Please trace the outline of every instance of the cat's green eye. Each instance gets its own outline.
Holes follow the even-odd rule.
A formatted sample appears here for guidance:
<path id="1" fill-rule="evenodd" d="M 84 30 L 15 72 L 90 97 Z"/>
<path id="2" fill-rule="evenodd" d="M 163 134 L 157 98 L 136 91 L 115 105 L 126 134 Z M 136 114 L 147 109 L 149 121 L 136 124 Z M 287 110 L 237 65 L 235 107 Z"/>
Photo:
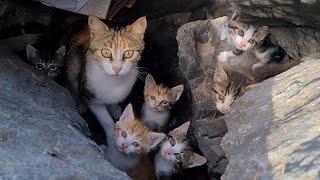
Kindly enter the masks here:
<path id="1" fill-rule="evenodd" d="M 238 35 L 242 37 L 244 36 L 244 31 L 240 29 L 238 29 Z"/>
<path id="2" fill-rule="evenodd" d="M 173 146 L 175 146 L 176 143 L 174 139 L 171 139 L 170 141 L 170 145 Z"/>
<path id="3" fill-rule="evenodd" d="M 156 97 L 152 95 L 150 98 L 153 100 L 157 99 L 156 98 Z"/>
<path id="4" fill-rule="evenodd" d="M 166 105 L 169 103 L 167 100 L 163 100 L 162 99 L 161 104 Z"/>
<path id="5" fill-rule="evenodd" d="M 140 144 L 136 142 L 133 142 L 132 145 L 137 148 L 141 145 Z"/>
<path id="6" fill-rule="evenodd" d="M 101 51 L 101 55 L 106 58 L 111 58 L 112 56 L 112 52 L 108 49 L 102 49 Z"/>
<path id="7" fill-rule="evenodd" d="M 174 153 L 174 155 L 176 159 L 176 160 L 180 161 L 181 159 L 181 155 L 178 153 Z"/>
<path id="8" fill-rule="evenodd" d="M 132 50 L 128 50 L 124 52 L 123 55 L 123 59 L 127 59 L 131 58 L 134 54 L 134 51 Z"/>
<path id="9" fill-rule="evenodd" d="M 219 94 L 219 96 L 218 97 L 220 101 L 224 101 L 225 99 L 225 97 L 224 96 Z"/>
<path id="10" fill-rule="evenodd" d="M 250 44 L 255 44 L 256 43 L 255 39 L 251 38 L 249 41 Z"/>

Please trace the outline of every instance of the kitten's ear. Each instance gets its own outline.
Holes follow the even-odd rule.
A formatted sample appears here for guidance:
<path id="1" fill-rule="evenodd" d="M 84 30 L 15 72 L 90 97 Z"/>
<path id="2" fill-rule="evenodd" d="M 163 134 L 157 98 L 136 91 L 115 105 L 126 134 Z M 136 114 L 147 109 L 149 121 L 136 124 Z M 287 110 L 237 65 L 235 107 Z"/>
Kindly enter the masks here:
<path id="1" fill-rule="evenodd" d="M 185 136 L 187 136 L 187 133 L 190 126 L 190 121 L 188 121 L 186 122 L 180 126 L 173 130 L 173 133 L 177 133 L 181 134 Z"/>
<path id="2" fill-rule="evenodd" d="M 124 110 L 121 116 L 120 117 L 119 121 L 125 122 L 124 121 L 134 120 L 134 114 L 133 110 L 132 105 L 130 102 Z"/>
<path id="3" fill-rule="evenodd" d="M 268 26 L 263 26 L 259 28 L 258 29 L 255 36 L 258 41 L 262 41 L 264 38 L 265 40 L 265 38 L 269 33 L 269 31 Z"/>
<path id="4" fill-rule="evenodd" d="M 174 101 L 178 101 L 182 93 L 183 93 L 184 87 L 183 85 L 180 85 L 176 86 L 170 89 L 169 94 L 171 98 L 173 98 Z"/>
<path id="5" fill-rule="evenodd" d="M 38 50 L 31 45 L 29 44 L 27 44 L 26 48 L 27 58 L 30 63 L 32 60 L 32 59 L 37 58 L 38 58 Z"/>
<path id="6" fill-rule="evenodd" d="M 66 53 L 66 46 L 64 45 L 60 47 L 56 52 L 56 54 L 62 57 L 64 57 Z"/>
<path id="7" fill-rule="evenodd" d="M 224 83 L 228 81 L 228 77 L 226 72 L 225 70 L 221 68 L 217 68 L 215 71 L 214 76 L 214 82 L 219 83 Z"/>
<path id="8" fill-rule="evenodd" d="M 237 10 L 236 9 L 231 17 L 231 21 L 239 21 L 240 19 L 240 15 L 241 15 L 240 11 Z"/>
<path id="9" fill-rule="evenodd" d="M 203 165 L 204 164 L 207 162 L 207 159 L 204 157 L 196 153 L 192 153 L 191 157 L 190 158 L 188 163 L 187 168 L 191 168 Z"/>
<path id="10" fill-rule="evenodd" d="M 154 148 L 155 147 L 164 139 L 166 135 L 163 133 L 149 132 L 148 137 L 149 145 L 150 149 Z"/>
<path id="11" fill-rule="evenodd" d="M 135 34 L 144 35 L 145 31 L 147 27 L 147 21 L 146 16 L 142 17 L 141 17 L 138 19 L 132 24 L 127 27 L 127 29 L 131 32 Z"/>
<path id="12" fill-rule="evenodd" d="M 146 78 L 145 79 L 145 85 L 144 89 L 146 90 L 147 89 L 152 88 L 156 86 L 156 82 L 151 74 L 148 74 Z"/>
<path id="13" fill-rule="evenodd" d="M 88 18 L 88 23 L 90 31 L 90 33 L 91 37 L 95 35 L 96 34 L 98 35 L 103 33 L 109 30 L 109 29 L 104 22 L 100 20 L 100 19 L 93 15 L 90 15 Z"/>

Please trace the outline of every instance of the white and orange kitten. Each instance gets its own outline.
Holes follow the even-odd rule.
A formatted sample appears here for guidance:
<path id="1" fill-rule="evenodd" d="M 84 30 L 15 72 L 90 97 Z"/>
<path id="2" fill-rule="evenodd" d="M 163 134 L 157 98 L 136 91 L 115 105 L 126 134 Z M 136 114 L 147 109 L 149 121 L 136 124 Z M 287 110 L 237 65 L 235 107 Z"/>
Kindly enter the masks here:
<path id="1" fill-rule="evenodd" d="M 162 132 L 166 129 L 170 115 L 170 111 L 172 107 L 179 99 L 183 91 L 184 87 L 183 85 L 179 85 L 172 88 L 171 89 L 166 87 L 162 84 L 157 85 L 156 82 L 151 74 L 148 74 L 145 80 L 144 95 L 145 102 L 142 109 L 142 119 L 149 127 L 152 131 Z"/>
<path id="2" fill-rule="evenodd" d="M 99 121 L 102 126 L 113 123 L 113 120 L 105 106 L 107 105 L 113 105 L 123 101 L 127 97 L 136 81 L 138 74 L 137 65 L 144 47 L 144 35 L 147 25 L 146 17 L 141 17 L 132 24 L 122 29 L 118 30 L 111 29 L 104 23 L 96 17 L 91 15 L 88 19 L 88 30 L 81 33 L 75 37 L 75 43 L 72 44 L 66 56 L 67 62 L 67 70 L 68 78 L 72 87 L 74 94 L 87 103 L 90 109 Z"/>
<path id="3" fill-rule="evenodd" d="M 154 160 L 154 164 L 157 178 L 159 178 L 162 176 L 170 176 L 175 173 L 179 172 L 180 169 L 191 168 L 203 165 L 207 162 L 206 158 L 196 153 L 194 153 L 189 145 L 187 137 L 187 133 L 190 125 L 190 120 L 182 125 L 175 129 L 169 132 L 166 138 L 161 142 L 159 151 L 156 155 Z"/>
<path id="4" fill-rule="evenodd" d="M 131 103 L 125 109 L 122 114 L 118 122 L 114 124 L 109 124 L 103 129 L 107 129 L 106 136 L 107 134 L 107 141 L 108 145 L 105 149 L 106 158 L 117 168 L 123 171 L 127 172 L 139 164 L 140 160 L 146 156 L 152 148 L 156 147 L 164 138 L 166 134 L 160 133 L 152 132 L 144 123 L 139 120 L 135 118 Z"/>

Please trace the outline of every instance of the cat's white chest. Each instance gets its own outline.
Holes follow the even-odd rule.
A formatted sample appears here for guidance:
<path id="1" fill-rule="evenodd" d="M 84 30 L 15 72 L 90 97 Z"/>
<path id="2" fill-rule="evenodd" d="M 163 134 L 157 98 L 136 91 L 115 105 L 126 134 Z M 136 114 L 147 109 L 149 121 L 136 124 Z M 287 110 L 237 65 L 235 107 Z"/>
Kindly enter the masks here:
<path id="1" fill-rule="evenodd" d="M 125 75 L 121 76 L 111 76 L 105 73 L 102 68 L 100 68 L 98 64 L 94 63 L 88 63 L 86 67 L 86 75 L 88 88 L 90 89 L 95 96 L 96 101 L 100 103 L 109 104 L 115 104 L 120 102 L 124 100 L 129 94 L 137 78 L 138 73 L 136 71 L 132 71 Z"/>
<path id="2" fill-rule="evenodd" d="M 158 152 L 155 158 L 155 162 L 154 162 L 156 174 L 158 176 L 167 175 L 171 175 L 171 174 L 176 172 L 176 170 L 174 166 L 175 165 L 171 163 L 161 156 L 160 152 Z"/>
<path id="3" fill-rule="evenodd" d="M 167 124 L 170 114 L 171 113 L 167 111 L 163 112 L 155 112 L 149 108 L 145 103 L 142 110 L 142 120 L 149 125 L 149 127 L 153 130 L 154 130 L 160 127 L 161 128 L 165 127 Z"/>

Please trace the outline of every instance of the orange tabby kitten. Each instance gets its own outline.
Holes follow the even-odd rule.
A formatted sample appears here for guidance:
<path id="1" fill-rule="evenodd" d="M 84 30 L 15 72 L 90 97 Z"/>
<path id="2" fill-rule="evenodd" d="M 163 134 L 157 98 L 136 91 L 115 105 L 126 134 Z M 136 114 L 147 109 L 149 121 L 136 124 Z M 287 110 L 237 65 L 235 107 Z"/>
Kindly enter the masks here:
<path id="1" fill-rule="evenodd" d="M 164 131 L 167 125 L 170 114 L 170 111 L 172 107 L 179 99 L 183 91 L 184 87 L 183 85 L 179 85 L 172 88 L 171 89 L 166 87 L 162 84 L 157 85 L 154 79 L 151 74 L 148 74 L 145 81 L 144 95 L 145 101 L 142 111 L 142 119 L 153 131 L 162 132 Z"/>
<path id="2" fill-rule="evenodd" d="M 127 172 L 138 164 L 142 158 L 146 156 L 152 148 L 156 147 L 164 138 L 166 134 L 151 132 L 150 130 L 144 123 L 139 120 L 135 118 L 131 103 L 125 109 L 119 120 L 116 124 L 108 124 L 107 133 L 107 140 L 108 146 L 105 151 L 107 159 L 116 167 L 121 170 Z"/>

